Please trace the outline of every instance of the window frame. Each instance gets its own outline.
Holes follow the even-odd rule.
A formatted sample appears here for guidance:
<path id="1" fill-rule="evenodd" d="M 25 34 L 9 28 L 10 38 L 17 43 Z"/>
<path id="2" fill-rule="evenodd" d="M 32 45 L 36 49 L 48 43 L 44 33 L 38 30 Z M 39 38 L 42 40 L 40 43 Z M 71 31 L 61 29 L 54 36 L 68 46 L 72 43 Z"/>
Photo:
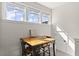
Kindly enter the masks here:
<path id="1" fill-rule="evenodd" d="M 2 3 L 2 19 L 6 19 L 7 21 L 15 21 L 15 22 L 26 22 L 26 10 L 28 9 L 26 7 L 20 4 L 14 3 L 13 2 L 5 2 L 5 3 Z M 7 19 L 7 5 L 9 3 L 9 4 L 13 4 L 16 8 L 14 8 L 15 10 L 20 10 L 24 12 L 24 14 L 23 14 L 24 16 L 23 16 L 23 21 L 20 20 L 20 21 L 16 21 L 16 19 L 14 20 Z M 10 6 L 8 6 L 9 8 Z M 13 7 L 12 7 L 13 8 Z M 23 9 L 22 9 L 23 8 Z"/>

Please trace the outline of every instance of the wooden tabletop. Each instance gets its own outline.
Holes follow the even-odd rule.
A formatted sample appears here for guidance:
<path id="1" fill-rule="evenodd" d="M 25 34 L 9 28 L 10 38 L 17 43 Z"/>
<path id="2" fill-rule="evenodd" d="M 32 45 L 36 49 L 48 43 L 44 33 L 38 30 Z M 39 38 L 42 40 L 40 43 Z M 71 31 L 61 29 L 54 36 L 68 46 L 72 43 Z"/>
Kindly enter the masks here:
<path id="1" fill-rule="evenodd" d="M 48 43 L 52 41 L 55 41 L 55 39 L 51 38 L 41 38 L 35 37 L 37 38 L 27 38 L 23 39 L 25 42 L 32 46 L 40 45 L 43 44 Z"/>

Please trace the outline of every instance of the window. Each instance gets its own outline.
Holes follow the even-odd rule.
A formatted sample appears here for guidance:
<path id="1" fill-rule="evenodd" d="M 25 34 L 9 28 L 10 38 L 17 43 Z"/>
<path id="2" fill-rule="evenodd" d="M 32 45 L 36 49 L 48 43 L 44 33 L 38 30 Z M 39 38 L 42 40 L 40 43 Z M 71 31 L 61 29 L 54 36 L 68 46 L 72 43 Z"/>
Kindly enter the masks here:
<path id="1" fill-rule="evenodd" d="M 57 31 L 63 39 L 67 42 L 68 41 L 68 37 L 67 36 L 64 32 L 65 31 L 61 30 L 57 25 L 56 28 Z"/>
<path id="2" fill-rule="evenodd" d="M 24 9 L 20 7 L 15 5 L 16 4 L 10 3 L 6 3 L 6 16 L 7 20 L 19 21 L 23 21 L 24 20 L 24 16 L 25 12 L 24 14 Z"/>
<path id="3" fill-rule="evenodd" d="M 39 23 L 39 12 L 38 12 L 35 10 L 29 10 L 28 13 L 28 22 L 37 23 Z"/>
<path id="4" fill-rule="evenodd" d="M 44 24 L 48 24 L 48 22 L 49 18 L 47 14 L 43 14 L 42 17 L 42 23 Z"/>
<path id="5" fill-rule="evenodd" d="M 38 8 L 32 7 L 29 5 L 26 6 L 26 3 L 25 2 L 20 2 L 18 3 L 18 2 L 15 3 L 15 2 L 6 2 L 4 5 L 5 5 L 4 7 L 6 8 L 3 8 L 4 9 L 3 16 L 6 16 L 2 18 L 6 18 L 7 20 L 11 20 L 11 21 L 25 21 L 25 22 L 27 21 L 27 22 L 31 22 L 31 23 L 41 23 L 41 24 L 48 24 L 49 16 L 50 16 L 50 14 L 49 15 L 47 13 L 42 13 L 42 11 L 39 9 Z M 42 14 L 41 14 L 42 13 Z"/>

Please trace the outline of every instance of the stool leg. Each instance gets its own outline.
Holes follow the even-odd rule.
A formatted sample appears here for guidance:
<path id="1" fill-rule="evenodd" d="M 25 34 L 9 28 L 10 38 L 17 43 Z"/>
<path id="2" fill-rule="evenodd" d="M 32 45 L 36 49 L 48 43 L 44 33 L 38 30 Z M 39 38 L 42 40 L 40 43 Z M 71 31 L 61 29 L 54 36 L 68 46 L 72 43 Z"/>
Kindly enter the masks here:
<path id="1" fill-rule="evenodd" d="M 53 56 L 55 56 L 55 41 L 53 44 Z"/>
<path id="2" fill-rule="evenodd" d="M 31 53 L 31 56 L 33 56 L 33 50 Z"/>
<path id="3" fill-rule="evenodd" d="M 45 56 L 45 47 L 43 47 L 43 56 Z"/>
<path id="4" fill-rule="evenodd" d="M 50 57 L 50 44 L 48 47 L 49 55 Z"/>

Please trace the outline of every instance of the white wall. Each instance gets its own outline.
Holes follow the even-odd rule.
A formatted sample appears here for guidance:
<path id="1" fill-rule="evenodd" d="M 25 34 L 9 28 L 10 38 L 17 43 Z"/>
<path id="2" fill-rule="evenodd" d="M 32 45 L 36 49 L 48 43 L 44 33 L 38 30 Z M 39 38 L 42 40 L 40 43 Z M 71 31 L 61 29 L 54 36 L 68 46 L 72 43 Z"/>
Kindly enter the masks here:
<path id="1" fill-rule="evenodd" d="M 22 22 L 20 22 L 8 21 L 4 19 L 1 19 L 0 22 L 0 55 L 21 55 L 21 51 L 20 38 L 23 37 L 29 36 L 29 29 L 32 29 L 32 35 L 36 35 L 34 36 L 41 35 L 51 35 L 51 29 L 50 25 L 44 24 L 37 24 Z M 48 12 L 51 13 L 51 11 Z M 41 5 L 40 7 L 42 7 Z M 43 7 L 44 9 L 44 6 Z"/>
<path id="2" fill-rule="evenodd" d="M 53 10 L 53 17 L 52 15 L 53 21 L 51 21 L 55 24 L 59 24 L 62 28 L 63 27 L 64 30 L 68 33 L 70 33 L 68 34 L 74 38 L 78 38 L 79 36 L 79 30 L 78 32 L 79 28 L 79 27 L 77 27 L 79 24 L 79 19 L 78 21 L 79 17 L 78 14 L 79 16 L 79 3 L 75 2 L 74 3 L 70 3 L 57 8 Z"/>
<path id="3" fill-rule="evenodd" d="M 66 32 L 68 36 L 72 37 L 72 39 L 68 38 L 69 41 L 70 39 L 73 43 L 74 45 L 73 49 L 74 47 L 74 50 L 71 49 L 73 48 L 70 48 L 69 44 L 71 43 L 68 43 L 67 48 L 66 54 L 67 53 L 71 55 L 75 55 L 75 44 L 74 38 L 79 38 L 79 26 L 78 28 L 79 22 L 79 3 L 75 2 L 77 3 L 73 2 L 75 3 L 69 3 L 61 6 L 52 10 L 53 11 L 52 14 L 52 18 L 53 20 L 52 21 L 53 25 L 58 24 L 62 27 L 60 28 L 63 28 L 65 32 Z M 62 45 L 59 44 L 62 43 L 58 41 L 56 46 L 59 46 L 56 48 L 59 49 L 58 47 L 61 47 L 63 50 Z M 60 38 L 59 40 L 61 40 Z M 72 46 L 72 45 L 71 44 L 71 46 Z M 60 49 L 60 50 L 61 50 L 62 49 Z"/>

